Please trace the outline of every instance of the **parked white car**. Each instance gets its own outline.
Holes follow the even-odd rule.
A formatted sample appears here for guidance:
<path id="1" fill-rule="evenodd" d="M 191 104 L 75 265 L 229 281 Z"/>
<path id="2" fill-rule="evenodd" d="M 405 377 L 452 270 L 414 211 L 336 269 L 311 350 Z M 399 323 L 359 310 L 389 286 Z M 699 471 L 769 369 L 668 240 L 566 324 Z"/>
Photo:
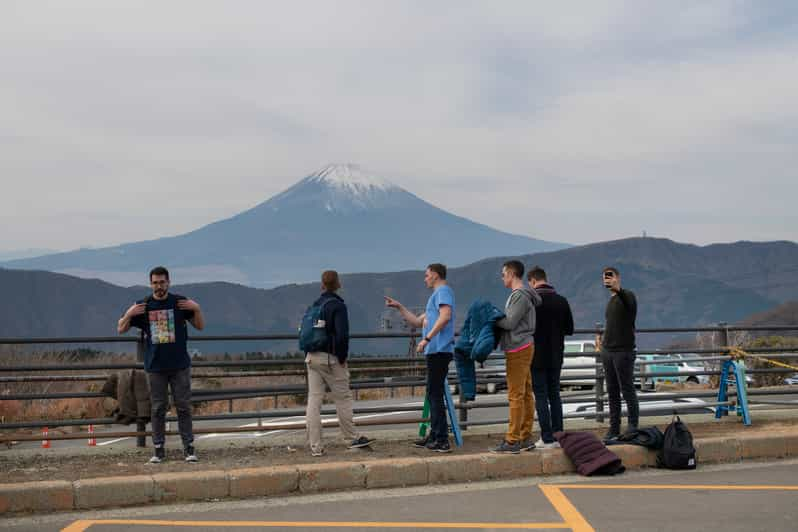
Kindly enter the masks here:
<path id="1" fill-rule="evenodd" d="M 641 384 L 641 377 L 636 378 L 636 383 L 643 389 L 655 389 L 657 384 L 669 384 L 684 383 L 705 384 L 709 383 L 709 375 L 693 375 L 689 373 L 704 371 L 702 363 L 688 360 L 699 355 L 665 354 L 660 355 L 639 355 L 637 361 L 656 362 L 652 364 L 638 365 L 637 370 L 641 372 L 645 371 L 651 373 L 677 373 L 681 375 L 657 376 L 646 377 Z M 689 359 L 686 361 L 677 360 L 683 358 Z"/>
<path id="2" fill-rule="evenodd" d="M 600 362 L 595 355 L 575 356 L 568 356 L 569 354 L 584 353 L 596 353 L 594 340 L 570 340 L 565 342 L 564 349 L 565 355 L 561 375 L 561 388 L 572 387 L 595 387 L 596 371 L 595 365 Z M 592 368 L 583 366 L 593 366 Z"/>

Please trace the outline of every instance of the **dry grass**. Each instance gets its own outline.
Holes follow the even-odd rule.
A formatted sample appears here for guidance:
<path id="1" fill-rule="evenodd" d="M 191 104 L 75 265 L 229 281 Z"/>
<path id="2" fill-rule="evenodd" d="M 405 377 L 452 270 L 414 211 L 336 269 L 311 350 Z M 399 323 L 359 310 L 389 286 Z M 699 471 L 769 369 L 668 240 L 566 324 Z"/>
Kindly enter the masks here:
<path id="1" fill-rule="evenodd" d="M 68 399 L 34 400 L 0 400 L 0 421 L 7 422 L 70 419 L 86 419 L 108 417 L 115 406 L 115 400 L 108 398 L 73 398 Z M 55 365 L 97 363 L 95 364 L 134 362 L 135 356 L 131 354 L 107 353 L 86 350 L 76 351 L 30 351 L 23 349 L 0 346 L 0 374 L 7 376 L 25 375 L 101 375 L 111 373 L 106 370 L 80 370 L 19 373 L 4 372 L 2 368 L 24 365 Z M 195 403 L 194 411 L 196 415 L 265 410 L 276 408 L 294 408 L 305 406 L 304 394 L 290 394 L 281 396 L 227 400 Z M 196 378 L 193 382 L 194 389 L 208 389 L 219 390 L 235 388 L 251 388 L 291 384 L 304 386 L 305 380 L 303 375 L 283 375 L 277 376 Z M 0 395 L 66 392 L 98 392 L 103 385 L 103 381 L 67 381 L 63 382 L 39 382 L 3 383 L 0 389 Z M 362 400 L 386 399 L 392 397 L 407 397 L 411 395 L 411 387 L 393 389 L 372 389 L 355 391 L 356 398 Z M 424 395 L 423 387 L 415 387 L 415 396 Z M 198 371 L 212 371 L 218 374 L 221 370 L 214 368 L 204 368 Z M 230 371 L 240 372 L 241 368 L 230 368 Z"/>

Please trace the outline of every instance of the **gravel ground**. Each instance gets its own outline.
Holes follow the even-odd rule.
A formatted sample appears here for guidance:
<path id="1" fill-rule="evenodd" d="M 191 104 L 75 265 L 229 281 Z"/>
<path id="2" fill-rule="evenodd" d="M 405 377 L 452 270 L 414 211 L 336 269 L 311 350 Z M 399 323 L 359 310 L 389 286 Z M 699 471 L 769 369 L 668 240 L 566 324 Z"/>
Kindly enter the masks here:
<path id="1" fill-rule="evenodd" d="M 168 461 L 158 465 L 147 464 L 152 449 L 140 449 L 97 447 L 66 450 L 61 451 L 54 449 L 36 451 L 8 449 L 0 451 L 0 472 L 5 482 L 19 482 L 43 480 L 73 480 L 111 476 L 151 474 L 158 472 L 178 472 L 198 470 L 220 470 L 290 464 L 348 461 L 366 461 L 382 459 L 429 456 L 430 451 L 412 447 L 413 431 L 381 431 L 370 434 L 379 439 L 370 448 L 349 450 L 344 443 L 332 441 L 337 432 L 330 432 L 327 440 L 327 454 L 319 458 L 312 458 L 303 445 L 301 435 L 295 434 L 290 438 L 267 442 L 256 439 L 228 441 L 198 442 L 197 451 L 201 461 L 195 465 L 183 462 L 181 449 L 168 449 Z M 684 415 L 695 438 L 745 433 L 750 434 L 790 431 L 798 428 L 798 419 L 763 420 L 750 427 L 743 427 L 738 420 L 730 417 L 719 422 L 709 421 L 702 415 L 702 421 L 691 421 Z M 503 437 L 498 427 L 481 427 L 467 431 L 463 448 L 454 448 L 457 454 L 473 454 L 485 452 Z M 601 436 L 607 428 L 591 426 L 572 430 L 591 430 Z M 647 420 L 664 430 L 664 420 Z"/>

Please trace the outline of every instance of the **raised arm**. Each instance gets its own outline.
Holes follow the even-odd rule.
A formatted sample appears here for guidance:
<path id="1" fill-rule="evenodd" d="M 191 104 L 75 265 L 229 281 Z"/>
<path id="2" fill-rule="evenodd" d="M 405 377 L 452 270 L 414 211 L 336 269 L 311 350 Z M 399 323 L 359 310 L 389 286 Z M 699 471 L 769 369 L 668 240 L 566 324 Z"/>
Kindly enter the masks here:
<path id="1" fill-rule="evenodd" d="M 193 313 L 193 316 L 188 320 L 196 330 L 200 330 L 204 329 L 205 323 L 204 315 L 200 306 L 197 302 L 191 299 L 181 299 L 178 303 L 178 308 L 185 311 L 189 311 Z"/>
<path id="2" fill-rule="evenodd" d="M 131 306 L 119 320 L 117 329 L 119 334 L 125 334 L 131 327 L 131 321 L 137 316 L 145 314 L 146 305 L 143 303 L 139 303 Z"/>
<path id="3" fill-rule="evenodd" d="M 417 316 L 411 312 L 403 305 L 398 301 L 388 296 L 384 296 L 386 306 L 397 309 L 410 326 L 414 328 L 421 328 L 425 317 L 424 313 Z"/>

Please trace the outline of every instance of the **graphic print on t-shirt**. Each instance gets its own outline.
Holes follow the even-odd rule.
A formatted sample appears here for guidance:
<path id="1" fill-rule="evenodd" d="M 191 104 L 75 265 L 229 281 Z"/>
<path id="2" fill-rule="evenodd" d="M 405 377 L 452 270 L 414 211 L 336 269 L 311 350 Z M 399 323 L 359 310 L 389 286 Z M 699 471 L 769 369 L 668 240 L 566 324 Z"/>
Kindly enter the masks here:
<path id="1" fill-rule="evenodd" d="M 173 309 L 166 310 L 148 311 L 151 335 L 151 342 L 154 344 L 160 344 L 175 343 L 175 318 Z"/>

